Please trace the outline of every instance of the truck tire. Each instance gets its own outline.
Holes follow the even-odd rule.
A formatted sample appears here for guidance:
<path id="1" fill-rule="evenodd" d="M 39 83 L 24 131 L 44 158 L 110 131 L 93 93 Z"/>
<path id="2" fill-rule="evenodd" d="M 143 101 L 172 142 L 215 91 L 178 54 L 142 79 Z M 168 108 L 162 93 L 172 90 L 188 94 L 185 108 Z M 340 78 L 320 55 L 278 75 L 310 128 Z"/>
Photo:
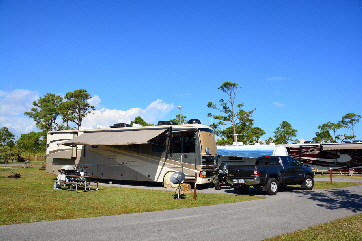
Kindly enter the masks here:
<path id="1" fill-rule="evenodd" d="M 302 189 L 308 190 L 312 190 L 314 186 L 314 180 L 309 174 L 305 179 L 301 186 Z"/>
<path id="2" fill-rule="evenodd" d="M 266 190 L 269 195 L 276 195 L 276 194 L 278 191 L 278 181 L 274 178 L 270 178 L 268 181 Z"/>
<path id="3" fill-rule="evenodd" d="M 242 192 L 247 192 L 249 188 L 249 186 L 245 185 L 241 185 L 236 188 L 239 192 L 244 193 Z"/>

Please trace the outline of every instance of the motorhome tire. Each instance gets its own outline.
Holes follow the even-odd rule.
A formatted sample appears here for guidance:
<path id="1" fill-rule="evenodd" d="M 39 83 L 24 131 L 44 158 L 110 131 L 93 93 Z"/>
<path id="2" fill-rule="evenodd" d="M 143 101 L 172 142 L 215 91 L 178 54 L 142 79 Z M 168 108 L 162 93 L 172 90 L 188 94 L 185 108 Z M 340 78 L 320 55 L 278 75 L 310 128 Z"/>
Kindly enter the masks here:
<path id="1" fill-rule="evenodd" d="M 171 176 L 176 172 L 172 171 L 169 171 L 171 172 L 167 172 L 164 176 L 163 180 L 163 184 L 164 188 L 173 188 L 177 186 L 170 181 Z"/>
<path id="2" fill-rule="evenodd" d="M 275 178 L 271 178 L 268 180 L 267 187 L 267 193 L 270 195 L 276 195 L 276 194 L 278 191 L 278 182 Z"/>

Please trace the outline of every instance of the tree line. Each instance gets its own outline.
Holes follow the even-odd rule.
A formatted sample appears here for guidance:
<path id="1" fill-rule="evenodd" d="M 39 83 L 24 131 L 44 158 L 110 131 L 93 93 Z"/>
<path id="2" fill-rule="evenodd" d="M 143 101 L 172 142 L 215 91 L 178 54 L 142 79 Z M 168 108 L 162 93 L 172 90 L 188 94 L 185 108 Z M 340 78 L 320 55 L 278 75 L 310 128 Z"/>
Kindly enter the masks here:
<path id="1" fill-rule="evenodd" d="M 26 134 L 22 134 L 18 140 L 15 140 L 15 135 L 9 131 L 7 127 L 0 128 L 0 160 L 6 163 L 10 161 L 25 161 L 24 156 L 30 156 L 35 155 L 44 156 L 46 149 L 46 136 L 49 131 L 54 131 L 78 129 L 81 127 L 84 118 L 95 110 L 94 106 L 90 105 L 88 101 L 92 96 L 84 89 L 80 89 L 65 94 L 64 98 L 59 95 L 47 93 L 44 96 L 33 102 L 33 107 L 28 111 L 23 114 L 33 119 L 40 132 L 31 132 Z M 137 124 L 143 126 L 150 126 L 151 124 L 144 121 L 139 115 L 129 125 Z"/>
<path id="2" fill-rule="evenodd" d="M 42 131 L 38 132 L 31 132 L 26 134 L 22 134 L 19 139 L 15 141 L 15 137 L 6 126 L 0 129 L 0 158 L 3 162 L 14 161 L 21 161 L 25 159 L 21 156 L 38 155 L 44 156 L 46 148 L 46 136 L 48 131 L 55 131 L 79 128 L 81 125 L 84 118 L 96 108 L 88 103 L 88 101 L 91 97 L 89 93 L 84 89 L 80 89 L 72 92 L 68 92 L 64 97 L 50 93 L 45 94 L 44 96 L 33 102 L 33 106 L 29 111 L 24 113 L 24 115 L 28 116 L 34 120 L 38 129 Z M 71 123 L 72 123 L 77 127 L 72 127 Z"/>
<path id="3" fill-rule="evenodd" d="M 7 127 L 0 128 L 0 159 L 5 162 L 15 160 L 22 160 L 24 155 L 44 155 L 46 148 L 46 138 L 47 132 L 52 131 L 79 129 L 84 118 L 95 110 L 94 106 L 90 105 L 88 101 L 91 97 L 89 93 L 84 89 L 81 89 L 66 93 L 63 98 L 59 95 L 48 93 L 34 102 L 30 111 L 23 113 L 35 121 L 36 125 L 40 132 L 31 132 L 26 134 L 22 134 L 20 138 L 15 141 L 15 136 L 11 133 Z M 218 105 L 212 102 L 207 103 L 208 108 L 218 111 L 219 114 L 208 113 L 208 117 L 212 117 L 217 122 L 210 124 L 218 138 L 217 145 L 228 145 L 234 142 L 241 142 L 244 144 L 252 144 L 260 142 L 260 138 L 267 133 L 262 128 L 254 126 L 253 114 L 257 109 L 248 110 L 244 110 L 244 103 L 235 103 L 239 89 L 241 89 L 237 83 L 225 82 L 218 88 L 226 95 L 226 99 L 220 99 Z M 329 122 L 319 125 L 313 141 L 318 142 L 335 143 L 340 141 L 355 140 L 356 136 L 354 131 L 357 124 L 362 116 L 352 113 L 347 113 L 337 123 Z M 289 142 L 299 142 L 296 138 L 298 131 L 287 121 L 282 121 L 280 125 L 274 130 L 274 135 L 266 139 L 264 143 L 286 144 Z M 143 126 L 149 126 L 154 125 L 144 121 L 142 117 L 138 116 L 129 124 L 137 124 Z M 170 120 L 178 124 L 184 123 L 187 117 L 178 113 L 175 118 Z M 339 133 L 342 129 L 349 129 L 352 134 Z"/>
<path id="4" fill-rule="evenodd" d="M 254 109 L 247 111 L 243 109 L 244 103 L 238 104 L 234 102 L 240 88 L 237 83 L 225 82 L 218 88 L 228 97 L 225 99 L 220 99 L 218 105 L 212 102 L 208 102 L 207 107 L 218 111 L 222 114 L 215 114 L 209 113 L 208 116 L 213 118 L 218 121 L 211 125 L 220 139 L 216 143 L 220 145 L 232 144 L 234 142 L 241 142 L 244 144 L 252 144 L 260 142 L 260 137 L 267 133 L 262 128 L 254 126 L 254 119 L 251 117 L 256 109 Z M 359 123 L 361 116 L 354 113 L 348 113 L 342 117 L 341 120 L 335 123 L 328 122 L 318 126 L 318 130 L 315 134 L 315 136 L 312 141 L 317 142 L 335 143 L 339 141 L 348 140 L 355 140 L 356 136 L 354 131 L 357 123 Z M 266 139 L 264 143 L 286 144 L 290 142 L 298 142 L 300 141 L 295 139 L 298 132 L 288 121 L 283 121 L 276 129 L 273 136 Z M 336 133 L 342 129 L 348 129 L 351 131 L 351 135 Z M 225 125 L 229 127 L 221 128 Z"/>
<path id="5" fill-rule="evenodd" d="M 59 95 L 57 95 L 50 93 L 45 94 L 44 96 L 33 102 L 33 106 L 30 111 L 23 113 L 36 121 L 35 122 L 37 127 L 41 130 L 46 132 L 54 130 L 64 130 L 71 129 L 70 123 L 74 123 L 78 129 L 81 125 L 84 118 L 90 113 L 95 110 L 95 107 L 90 105 L 88 101 L 91 97 L 89 93 L 84 89 L 80 89 L 72 92 L 67 92 L 64 98 Z M 60 118 L 63 122 L 58 122 Z"/>

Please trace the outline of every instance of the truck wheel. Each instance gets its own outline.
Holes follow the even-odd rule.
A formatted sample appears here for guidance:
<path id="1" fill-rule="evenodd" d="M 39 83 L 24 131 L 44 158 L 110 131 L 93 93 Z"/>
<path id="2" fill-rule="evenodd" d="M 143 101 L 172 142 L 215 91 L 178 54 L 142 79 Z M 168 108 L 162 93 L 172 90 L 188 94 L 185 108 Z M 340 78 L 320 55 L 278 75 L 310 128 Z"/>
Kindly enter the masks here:
<path id="1" fill-rule="evenodd" d="M 307 175 L 305 179 L 301 186 L 301 188 L 305 189 L 306 190 L 312 190 L 314 186 L 314 180 L 311 176 Z"/>
<path id="2" fill-rule="evenodd" d="M 278 191 L 278 183 L 276 179 L 272 178 L 271 177 L 268 181 L 267 186 L 267 193 L 270 195 L 275 195 Z"/>
<path id="3" fill-rule="evenodd" d="M 240 185 L 242 186 L 238 186 L 237 189 L 239 192 L 244 193 L 242 192 L 247 192 L 249 188 L 249 186 L 245 185 Z"/>

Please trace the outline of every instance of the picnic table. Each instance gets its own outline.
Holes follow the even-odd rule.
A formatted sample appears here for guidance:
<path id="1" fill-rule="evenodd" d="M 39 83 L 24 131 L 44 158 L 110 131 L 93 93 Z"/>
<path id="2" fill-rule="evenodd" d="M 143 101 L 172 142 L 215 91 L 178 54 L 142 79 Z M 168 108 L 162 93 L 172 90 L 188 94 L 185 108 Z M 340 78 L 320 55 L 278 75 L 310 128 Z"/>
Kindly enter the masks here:
<path id="1" fill-rule="evenodd" d="M 92 176 L 88 176 L 70 175 L 65 175 L 57 178 L 59 179 L 55 181 L 54 189 L 57 190 L 62 190 L 69 189 L 75 186 L 76 190 L 76 192 L 80 192 L 91 191 L 91 182 Z M 96 188 L 93 190 L 98 190 L 98 182 L 96 182 Z M 77 191 L 81 187 L 85 188 L 81 191 Z"/>

